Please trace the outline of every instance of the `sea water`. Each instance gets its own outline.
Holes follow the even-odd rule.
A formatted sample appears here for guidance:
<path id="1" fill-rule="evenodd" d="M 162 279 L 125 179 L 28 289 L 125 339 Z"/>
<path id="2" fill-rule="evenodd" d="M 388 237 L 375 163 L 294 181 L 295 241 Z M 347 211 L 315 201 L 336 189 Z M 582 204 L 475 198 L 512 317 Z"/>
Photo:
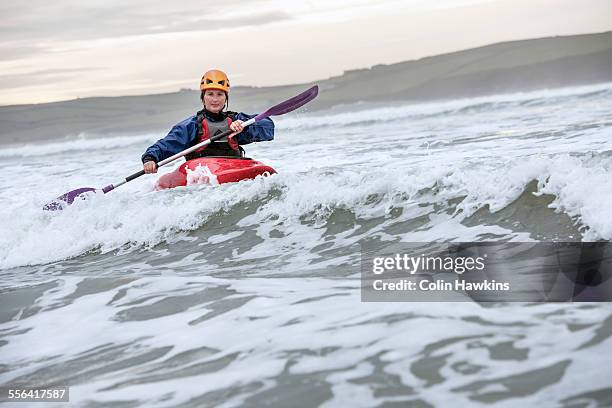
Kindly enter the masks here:
<path id="1" fill-rule="evenodd" d="M 365 103 L 318 112 L 298 111 L 276 119 L 275 141 L 244 146 L 249 156 L 274 167 L 279 174 L 233 184 L 192 186 L 154 192 L 155 175 L 146 175 L 107 194 L 98 194 L 59 212 L 41 211 L 43 205 L 58 195 L 79 187 L 103 187 L 139 170 L 142 152 L 164 133 L 101 138 L 69 138 L 47 143 L 0 148 L 0 363 L 0 385 L 69 385 L 71 405 L 124 407 L 277 406 L 367 407 L 380 406 L 591 406 L 610 404 L 612 310 L 609 304 L 441 303 L 362 303 L 360 299 L 360 241 L 376 248 L 390 242 L 471 241 L 567 241 L 612 240 L 612 83 L 590 86 L 421 104 L 369 105 Z"/>

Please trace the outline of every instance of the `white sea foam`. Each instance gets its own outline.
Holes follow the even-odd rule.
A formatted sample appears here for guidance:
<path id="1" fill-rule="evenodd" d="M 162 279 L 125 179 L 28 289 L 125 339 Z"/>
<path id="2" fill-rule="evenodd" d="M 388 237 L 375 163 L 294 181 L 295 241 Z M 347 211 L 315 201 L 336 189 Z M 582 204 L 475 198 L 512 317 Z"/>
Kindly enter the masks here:
<path id="1" fill-rule="evenodd" d="M 0 148 L 0 157 L 22 157 L 45 156 L 55 155 L 61 153 L 66 153 L 75 154 L 80 151 L 94 151 L 98 150 L 103 151 L 113 149 L 124 148 L 129 146 L 145 144 L 165 136 L 161 134 L 155 135 L 150 134 L 138 135 L 131 135 L 104 137 L 99 135 L 95 137 L 82 134 L 75 138 L 67 138 L 61 141 L 44 141 L 33 144 L 29 144 Z"/>
<path id="2" fill-rule="evenodd" d="M 99 401 L 135 400 L 146 406 L 163 407 L 176 406 L 208 392 L 235 389 L 225 397 L 227 406 L 243 405 L 245 398 L 283 384 L 288 379 L 311 375 L 328 384 L 333 391 L 325 406 L 350 406 L 358 394 L 370 407 L 389 400 L 389 395 L 375 391 L 380 387 L 394 387 L 401 381 L 405 391 L 410 388 L 419 398 L 437 406 L 454 405 L 471 406 L 474 398 L 510 382 L 502 379 L 559 364 L 570 364 L 571 368 L 553 384 L 502 400 L 497 406 L 515 406 L 517 400 L 531 406 L 544 399 L 561 400 L 581 392 L 607 387 L 606 367 L 600 363 L 600 356 L 612 345 L 609 337 L 585 346 L 596 337 L 597 324 L 610 314 L 604 305 L 578 308 L 573 305 L 546 304 L 523 307 L 512 305 L 484 308 L 476 304 L 418 303 L 360 303 L 358 281 L 323 278 L 245 279 L 221 279 L 204 276 L 143 278 L 124 282 L 95 294 L 73 297 L 86 278 L 68 276 L 60 279 L 57 286 L 40 299 L 38 314 L 12 323 L 12 333 L 4 337 L 9 342 L 3 346 L 3 363 L 15 368 L 0 375 L 0 382 L 7 383 L 52 365 L 70 364 L 74 372 L 58 372 L 56 376 L 80 375 L 83 380 L 71 386 L 71 402 L 78 405 L 92 399 Z M 142 356 L 138 365 L 104 374 L 114 363 L 98 356 L 94 367 L 76 362 L 111 349 L 110 345 L 123 348 L 122 355 Z M 185 299 L 199 294 L 202 300 L 187 308 L 158 314 L 140 313 L 158 308 L 165 298 Z M 529 365 L 520 357 L 494 355 L 494 350 L 504 344 L 518 352 L 529 351 Z M 202 295 L 202 290 L 226 290 L 225 305 Z M 157 358 L 144 358 L 147 352 L 165 349 L 165 353 Z M 172 361 L 186 351 L 193 353 L 188 359 Z M 570 327 L 578 321 L 586 328 L 577 331 Z M 423 377 L 423 371 L 432 371 L 431 383 Z M 246 392 L 241 388 L 249 384 L 262 384 Z M 245 308 L 229 304 L 246 300 Z M 457 371 L 463 364 L 473 370 L 463 372 Z M 491 385 L 473 386 L 483 381 L 492 381 Z M 80 322 L 80 330 L 74 330 L 74 321 Z M 41 344 L 41 339 L 55 340 Z M 380 375 L 382 382 L 373 381 Z"/>
<path id="3" fill-rule="evenodd" d="M 187 186 L 198 185 L 202 184 L 211 185 L 219 185 L 216 175 L 206 166 L 199 165 L 193 170 L 187 168 Z"/>

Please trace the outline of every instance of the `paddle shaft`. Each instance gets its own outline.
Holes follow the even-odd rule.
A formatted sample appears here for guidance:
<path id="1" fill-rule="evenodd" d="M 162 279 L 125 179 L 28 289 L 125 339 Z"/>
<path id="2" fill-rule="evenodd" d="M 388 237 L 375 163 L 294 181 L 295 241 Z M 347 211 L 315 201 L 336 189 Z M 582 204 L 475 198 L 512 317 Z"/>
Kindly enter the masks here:
<path id="1" fill-rule="evenodd" d="M 176 154 L 157 163 L 158 168 L 170 163 L 190 153 L 199 149 L 204 146 L 228 136 L 235 132 L 233 130 L 229 130 L 188 148 Z M 116 188 L 141 176 L 145 174 L 145 170 L 140 170 L 117 183 L 106 186 L 101 190 L 105 193 L 109 192 Z M 242 123 L 243 128 L 255 123 L 255 117 Z"/>

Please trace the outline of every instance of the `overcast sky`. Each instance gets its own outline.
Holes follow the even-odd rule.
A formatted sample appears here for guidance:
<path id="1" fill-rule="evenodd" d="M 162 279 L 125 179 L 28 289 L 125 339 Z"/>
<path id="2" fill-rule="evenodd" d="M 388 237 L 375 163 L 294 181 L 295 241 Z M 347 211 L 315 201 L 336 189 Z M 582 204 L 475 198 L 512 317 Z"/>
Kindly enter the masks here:
<path id="1" fill-rule="evenodd" d="M 393 63 L 503 41 L 561 35 L 612 31 L 612 0 L 402 0 L 376 1 L 368 0 L 242 0 L 202 1 L 133 0 L 128 2 L 112 0 L 31 0 L 26 2 L 7 1 L 0 3 L 0 104 L 37 103 L 81 97 L 171 92 L 183 88 L 196 88 L 203 72 L 210 68 L 219 68 L 228 72 L 233 85 L 251 85 L 262 86 L 305 82 L 341 74 L 344 70 L 368 67 L 381 63 Z"/>

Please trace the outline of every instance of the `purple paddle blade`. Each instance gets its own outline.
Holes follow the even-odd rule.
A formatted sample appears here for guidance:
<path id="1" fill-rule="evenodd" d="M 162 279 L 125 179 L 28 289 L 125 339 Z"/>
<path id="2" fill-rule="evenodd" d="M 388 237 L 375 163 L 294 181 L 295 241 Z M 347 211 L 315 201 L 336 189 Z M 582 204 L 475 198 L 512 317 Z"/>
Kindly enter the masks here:
<path id="1" fill-rule="evenodd" d="M 69 192 L 62 195 L 53 201 L 47 204 L 43 208 L 43 210 L 50 211 L 62 210 L 64 206 L 72 204 L 75 200 L 85 193 L 91 192 L 95 192 L 97 190 L 94 188 L 84 187 L 86 188 L 80 188 Z"/>
<path id="2" fill-rule="evenodd" d="M 315 98 L 318 94 L 318 85 L 315 85 L 304 92 L 298 95 L 276 105 L 270 108 L 264 112 L 256 116 L 254 120 L 258 121 L 267 117 L 271 116 L 284 114 L 292 111 L 302 106 Z"/>

